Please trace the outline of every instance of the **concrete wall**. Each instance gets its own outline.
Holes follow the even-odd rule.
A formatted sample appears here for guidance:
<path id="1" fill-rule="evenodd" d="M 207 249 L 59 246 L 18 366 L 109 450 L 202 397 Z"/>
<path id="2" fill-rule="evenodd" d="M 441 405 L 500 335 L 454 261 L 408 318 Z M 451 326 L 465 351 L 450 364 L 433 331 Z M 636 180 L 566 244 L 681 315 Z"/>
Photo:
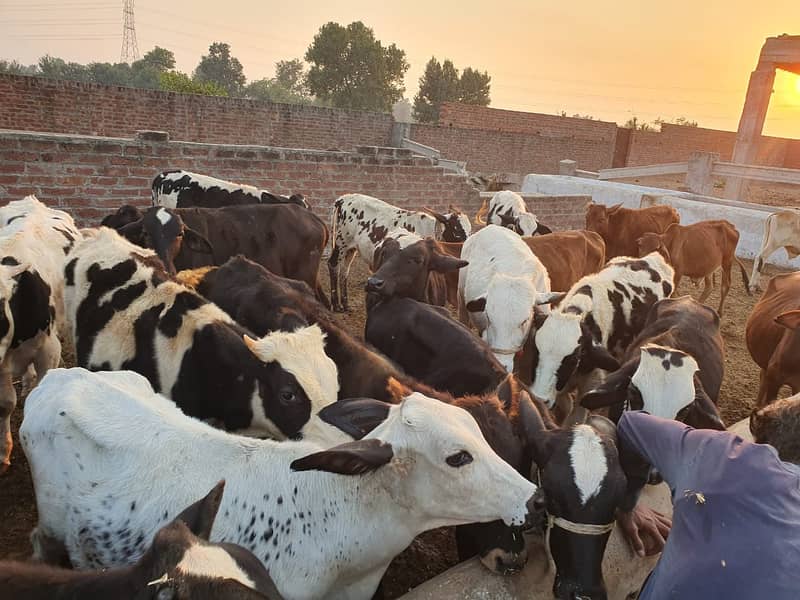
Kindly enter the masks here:
<path id="1" fill-rule="evenodd" d="M 759 250 L 763 237 L 764 221 L 776 208 L 701 196 L 685 192 L 671 191 L 657 188 L 564 176 L 531 174 L 525 177 L 522 186 L 522 193 L 566 194 L 589 194 L 594 202 L 607 205 L 622 203 L 626 208 L 640 208 L 644 196 L 655 196 L 655 203 L 672 205 L 678 210 L 683 224 L 712 219 L 727 219 L 736 226 L 741 234 L 736 254 L 744 258 L 753 258 Z M 800 259 L 789 260 L 784 250 L 779 250 L 767 261 L 781 267 L 800 269 Z M 649 205 L 649 200 L 645 200 L 645 205 Z"/>

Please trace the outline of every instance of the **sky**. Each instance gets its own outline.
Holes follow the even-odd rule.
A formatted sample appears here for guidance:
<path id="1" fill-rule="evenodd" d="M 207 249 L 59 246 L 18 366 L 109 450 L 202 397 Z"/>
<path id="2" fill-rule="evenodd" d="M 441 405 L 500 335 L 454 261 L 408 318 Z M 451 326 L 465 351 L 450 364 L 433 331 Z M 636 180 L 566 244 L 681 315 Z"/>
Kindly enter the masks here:
<path id="1" fill-rule="evenodd" d="M 634 115 L 642 120 L 688 118 L 707 128 L 736 130 L 748 81 L 765 38 L 783 33 L 800 34 L 800 0 L 672 0 L 668 2 L 647 0 L 546 2 L 539 0 L 459 0 L 385 2 L 378 0 L 291 1 L 241 0 L 135 0 L 135 17 L 138 46 L 142 54 L 156 45 L 174 50 L 179 70 L 191 72 L 212 41 L 225 41 L 243 64 L 248 80 L 273 76 L 275 61 L 301 57 L 321 25 L 331 20 L 345 24 L 359 19 L 373 29 L 378 39 L 404 49 L 411 66 L 406 76 L 406 97 L 413 98 L 426 62 L 432 57 L 452 59 L 458 69 L 468 66 L 490 72 L 492 107 L 525 111 L 589 115 L 622 124 Z M 119 61 L 122 36 L 122 0 L 0 0 L 0 57 L 33 64 L 44 53 L 79 62 Z M 765 127 L 765 134 L 800 138 L 800 77 L 779 71 Z"/>

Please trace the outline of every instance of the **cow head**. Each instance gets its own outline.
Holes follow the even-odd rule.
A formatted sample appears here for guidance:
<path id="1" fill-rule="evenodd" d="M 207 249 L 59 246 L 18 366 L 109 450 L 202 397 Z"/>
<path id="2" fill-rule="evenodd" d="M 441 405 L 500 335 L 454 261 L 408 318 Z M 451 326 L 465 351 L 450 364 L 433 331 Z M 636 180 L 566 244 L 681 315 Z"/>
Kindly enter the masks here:
<path id="1" fill-rule="evenodd" d="M 119 231 L 124 226 L 140 220 L 143 215 L 140 209 L 133 205 L 123 205 L 114 213 L 105 217 L 101 221 L 101 226 L 105 226 Z"/>
<path id="2" fill-rule="evenodd" d="M 588 373 L 595 369 L 610 371 L 619 369 L 619 363 L 608 351 L 605 347 L 597 343 L 581 315 L 558 310 L 546 317 L 536 333 L 534 341 L 532 385 L 531 390 L 535 397 L 551 408 L 555 405 L 558 394 L 567 390 L 577 372 Z"/>
<path id="3" fill-rule="evenodd" d="M 603 557 L 617 509 L 626 499 L 627 481 L 619 460 L 615 426 L 603 417 L 591 416 L 586 423 L 567 429 L 547 428 L 540 412 L 529 399 L 519 403 L 519 419 L 522 424 L 533 460 L 538 467 L 540 484 L 545 495 L 548 518 L 550 550 L 557 568 L 553 591 L 557 598 L 567 600 L 578 598 L 605 600 L 606 596 L 602 573 Z"/>
<path id="4" fill-rule="evenodd" d="M 377 251 L 373 262 L 377 269 L 372 276 L 368 278 L 365 291 L 385 297 L 408 297 L 422 302 L 426 301 L 426 290 L 429 273 L 434 272 L 444 273 L 456 270 L 466 266 L 468 262 L 450 256 L 440 251 L 433 239 L 427 238 L 401 249 L 397 241 L 392 239 L 386 239 Z"/>
<path id="5" fill-rule="evenodd" d="M 657 252 L 662 255 L 667 262 L 671 262 L 671 258 L 668 250 L 666 246 L 664 236 L 661 234 L 651 232 L 647 232 L 637 239 L 638 255 L 639 257 L 643 257 L 653 252 Z"/>
<path id="6" fill-rule="evenodd" d="M 585 229 L 596 232 L 601 235 L 604 239 L 608 237 L 609 233 L 609 217 L 621 208 L 622 203 L 607 207 L 601 204 L 590 203 L 587 207 Z"/>
<path id="7" fill-rule="evenodd" d="M 260 201 L 263 204 L 294 204 L 309 209 L 309 205 L 302 194 L 293 194 L 288 197 L 276 194 L 266 191 L 262 191 Z"/>
<path id="8" fill-rule="evenodd" d="M 769 444 L 775 447 L 782 461 L 800 464 L 800 438 L 797 434 L 800 427 L 800 395 L 795 395 L 788 398 L 780 399 L 763 407 L 754 409 L 750 416 L 749 428 L 756 443 Z"/>
<path id="9" fill-rule="evenodd" d="M 725 429 L 715 405 L 707 395 L 696 375 L 699 366 L 693 357 L 682 351 L 653 344 L 647 344 L 640 349 L 640 357 L 627 363 L 617 371 L 613 373 L 598 387 L 583 396 L 580 404 L 589 410 L 610 407 L 609 415 L 616 423 L 625 407 L 631 410 L 643 410 L 653 415 L 668 419 L 677 419 L 695 428 Z"/>
<path id="10" fill-rule="evenodd" d="M 502 226 L 512 230 L 519 235 L 524 236 L 542 235 L 548 233 L 552 233 L 551 229 L 538 221 L 534 213 L 524 212 L 516 215 L 510 214 L 498 214 Z"/>
<path id="11" fill-rule="evenodd" d="M 467 215 L 454 206 L 450 205 L 450 212 L 443 214 L 437 212 L 425 206 L 423 210 L 435 218 L 443 227 L 441 239 L 446 242 L 464 242 L 471 233 L 471 224 Z"/>
<path id="12" fill-rule="evenodd" d="M 171 276 L 175 274 L 174 260 L 184 245 L 194 252 L 213 254 L 213 249 L 209 241 L 202 235 L 185 225 L 178 213 L 174 210 L 162 207 L 152 207 L 145 212 L 141 219 L 127 224 L 118 229 L 119 233 L 133 243 L 143 247 L 153 249 L 162 261 Z"/>

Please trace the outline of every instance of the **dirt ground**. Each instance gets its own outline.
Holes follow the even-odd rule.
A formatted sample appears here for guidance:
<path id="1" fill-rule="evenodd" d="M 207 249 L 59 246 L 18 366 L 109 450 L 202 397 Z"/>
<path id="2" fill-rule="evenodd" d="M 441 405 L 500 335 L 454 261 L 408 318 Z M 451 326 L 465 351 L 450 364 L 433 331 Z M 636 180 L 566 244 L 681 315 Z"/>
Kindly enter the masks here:
<path id="1" fill-rule="evenodd" d="M 758 297 L 746 295 L 740 275 L 734 272 L 732 287 L 727 299 L 722 324 L 723 335 L 727 345 L 726 370 L 719 403 L 725 424 L 731 424 L 749 415 L 758 387 L 758 369 L 749 357 L 744 340 L 745 321 Z M 0 477 L 0 559 L 25 559 L 30 556 L 31 549 L 28 536 L 36 520 L 36 510 L 32 485 L 26 461 L 19 445 L 17 433 L 22 416 L 22 401 L 12 419 L 15 445 L 10 471 Z M 381 585 L 386 598 L 396 598 L 415 586 L 454 565 L 457 561 L 454 540 L 451 530 L 443 529 L 427 533 L 414 541 L 408 549 L 394 560 Z M 352 333 L 362 339 L 365 317 L 363 287 L 367 273 L 366 268 L 357 261 L 351 274 L 350 296 L 351 310 L 347 315 L 338 315 L 339 321 Z M 700 291 L 685 279 L 679 292 L 698 296 Z M 708 303 L 716 309 L 719 299 L 718 290 L 714 290 Z M 74 366 L 74 358 L 65 351 L 63 366 Z M 327 289 L 327 269 L 323 263 L 322 278 Z M 753 264 L 745 261 L 748 274 Z M 776 270 L 768 268 L 767 274 L 775 274 Z"/>

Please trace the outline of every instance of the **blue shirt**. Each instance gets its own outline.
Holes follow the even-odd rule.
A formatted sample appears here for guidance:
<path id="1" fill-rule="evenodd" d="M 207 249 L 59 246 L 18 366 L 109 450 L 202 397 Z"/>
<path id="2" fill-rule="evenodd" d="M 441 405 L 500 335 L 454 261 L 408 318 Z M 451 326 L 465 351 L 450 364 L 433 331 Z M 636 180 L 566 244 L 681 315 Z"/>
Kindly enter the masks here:
<path id="1" fill-rule="evenodd" d="M 721 598 L 727 599 L 800 600 L 800 467 L 781 461 L 772 446 L 751 443 L 729 432 L 693 429 L 683 424 L 637 412 L 626 412 L 619 421 L 618 432 L 622 443 L 635 450 L 659 471 L 671 488 L 673 505 L 673 525 L 663 553 L 640 596 L 640 600 L 661 600 L 674 598 L 682 600 Z"/>

